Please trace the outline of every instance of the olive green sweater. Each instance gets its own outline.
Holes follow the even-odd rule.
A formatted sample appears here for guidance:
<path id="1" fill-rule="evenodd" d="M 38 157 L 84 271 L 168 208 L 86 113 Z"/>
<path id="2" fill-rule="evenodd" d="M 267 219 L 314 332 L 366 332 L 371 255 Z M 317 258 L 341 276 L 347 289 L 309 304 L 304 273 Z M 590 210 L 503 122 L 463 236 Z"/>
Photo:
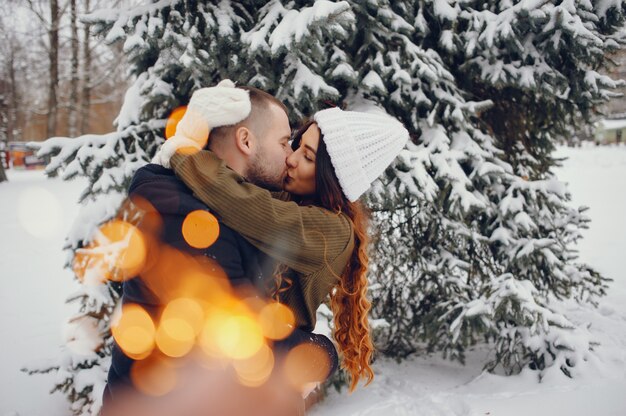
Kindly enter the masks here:
<path id="1" fill-rule="evenodd" d="M 292 309 L 296 317 L 296 325 L 305 330 L 313 330 L 316 322 L 316 311 L 338 280 L 348 262 L 354 247 L 354 236 L 352 223 L 345 214 L 338 214 L 317 206 L 300 206 L 296 202 L 280 200 L 267 190 L 248 182 L 210 151 L 202 151 L 189 155 L 177 154 L 173 156 L 170 163 L 176 174 L 193 191 L 195 196 L 215 212 L 223 223 L 238 232 L 254 246 L 293 270 L 291 287 L 281 294 L 281 301 Z"/>

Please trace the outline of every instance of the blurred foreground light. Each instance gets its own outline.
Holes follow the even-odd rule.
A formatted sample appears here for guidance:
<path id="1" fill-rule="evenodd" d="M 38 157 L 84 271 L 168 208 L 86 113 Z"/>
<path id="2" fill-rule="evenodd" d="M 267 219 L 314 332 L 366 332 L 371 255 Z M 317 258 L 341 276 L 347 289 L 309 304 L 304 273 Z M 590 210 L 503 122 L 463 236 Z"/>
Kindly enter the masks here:
<path id="1" fill-rule="evenodd" d="M 135 276 L 143 269 L 146 259 L 147 250 L 146 243 L 140 231 L 132 225 L 124 221 L 118 220 L 112 220 L 102 225 L 99 229 L 91 243 L 85 247 L 77 250 L 73 263 L 73 270 L 81 281 L 93 283 L 94 280 L 101 282 L 107 280 L 122 281 Z"/>
<path id="2" fill-rule="evenodd" d="M 205 354 L 212 359 L 225 357 L 218 342 L 218 335 L 223 323 L 229 316 L 225 311 L 218 309 L 220 308 L 209 307 L 207 311 L 207 318 L 205 322 L 199 338 L 200 345 Z"/>
<path id="3" fill-rule="evenodd" d="M 289 351 L 283 365 L 283 374 L 287 382 L 296 389 L 301 390 L 307 385 L 311 383 L 324 381 L 330 370 L 330 360 L 326 352 L 321 348 L 312 343 L 305 343 L 297 346 Z"/>
<path id="4" fill-rule="evenodd" d="M 56 196 L 46 189 L 38 187 L 31 187 L 21 192 L 18 197 L 17 212 L 18 221 L 25 231 L 36 238 L 45 239 L 49 239 L 55 236 L 61 228 L 63 218 L 61 205 Z"/>
<path id="5" fill-rule="evenodd" d="M 187 297 L 192 298 L 195 303 L 205 308 L 206 303 L 217 304 L 231 302 L 231 289 L 225 274 L 219 265 L 212 267 L 207 267 L 203 270 L 191 269 L 184 273 L 178 273 L 179 278 L 176 290 L 171 292 L 183 298 Z"/>
<path id="6" fill-rule="evenodd" d="M 245 359 L 233 361 L 233 366 L 237 374 L 237 376 L 241 384 L 250 387 L 258 387 L 264 384 L 271 376 L 274 365 L 274 356 L 270 347 L 264 344 L 263 344 L 259 350 L 253 355 Z"/>
<path id="7" fill-rule="evenodd" d="M 161 304 L 167 304 L 168 300 L 182 297 L 178 291 L 180 284 L 178 277 L 175 279 L 171 276 L 184 276 L 189 268 L 191 261 L 189 256 L 162 243 L 157 250 L 151 250 L 150 260 L 141 272 L 141 279 L 148 287 L 159 299 Z M 152 252 L 157 252 L 159 256 L 153 256 Z"/>
<path id="8" fill-rule="evenodd" d="M 84 248 L 77 249 L 73 260 L 72 267 L 73 271 L 81 282 L 87 284 L 98 284 L 102 283 L 110 278 L 111 272 L 108 266 L 104 261 L 104 256 L 100 253 L 96 253 L 92 250 L 94 246 L 88 246 Z"/>
<path id="9" fill-rule="evenodd" d="M 111 279 L 116 280 L 122 280 L 136 276 L 141 270 L 144 264 L 146 257 L 146 247 L 145 242 L 141 233 L 136 227 L 126 222 L 118 220 L 106 222 L 99 230 L 106 239 L 106 244 L 110 244 L 111 249 L 114 257 L 113 265 L 117 273 L 112 273 Z"/>
<path id="10" fill-rule="evenodd" d="M 162 230 L 163 221 L 161 215 L 151 203 L 141 196 L 133 195 L 129 195 L 128 199 L 124 201 L 122 208 L 124 217 L 122 219 L 132 223 L 139 220 L 141 221 L 141 229 L 146 233 L 158 236 Z"/>
<path id="11" fill-rule="evenodd" d="M 156 344 L 160 351 L 167 356 L 175 358 L 184 356 L 193 348 L 195 339 L 194 338 L 193 330 L 189 323 L 180 319 L 169 319 L 161 322 L 156 333 Z"/>
<path id="12" fill-rule="evenodd" d="M 213 244 L 217 239 L 219 235 L 219 224 L 216 218 L 210 212 L 202 210 L 197 210 L 188 214 L 185 219 L 182 226 L 182 233 L 185 240 L 191 247 L 202 249 L 206 248 Z"/>
<path id="13" fill-rule="evenodd" d="M 291 309 L 284 305 L 277 302 L 273 302 L 264 306 L 259 313 L 259 322 L 266 338 L 277 340 L 283 339 L 290 335 L 294 328 L 295 324 L 295 317 Z"/>
<path id="14" fill-rule="evenodd" d="M 155 342 L 155 327 L 151 317 L 141 306 L 134 304 L 127 304 L 122 306 L 120 315 L 112 317 L 111 330 L 114 339 L 126 355 L 136 360 L 141 360 L 147 357 L 152 352 Z"/>
<path id="15" fill-rule="evenodd" d="M 179 298 L 173 300 L 167 304 L 161 316 L 160 321 L 156 336 L 156 342 L 159 349 L 166 355 L 172 357 L 181 357 L 188 353 L 195 346 L 196 337 L 202 329 L 204 322 L 204 311 L 201 305 L 193 299 L 189 298 Z"/>
<path id="16" fill-rule="evenodd" d="M 165 138 L 168 139 L 174 135 L 176 131 L 176 128 L 186 111 L 187 107 L 186 106 L 182 106 L 173 110 L 169 116 L 166 123 L 165 134 Z"/>
<path id="17" fill-rule="evenodd" d="M 257 353 L 262 347 L 265 341 L 259 324 L 252 318 L 248 316 L 236 315 L 228 318 L 220 324 L 216 335 L 218 344 L 223 354 L 233 359 L 245 359 L 250 357 Z"/>
<path id="18" fill-rule="evenodd" d="M 178 319 L 187 322 L 192 331 L 194 337 L 200 333 L 204 323 L 204 311 L 201 305 L 197 300 L 190 298 L 186 298 L 178 298 L 173 300 L 168 303 L 161 316 L 161 323 L 165 320 L 174 320 Z"/>
<path id="19" fill-rule="evenodd" d="M 153 354 L 144 360 L 134 362 L 131 371 L 130 376 L 134 386 L 143 393 L 152 396 L 162 396 L 173 390 L 177 382 L 177 370 L 173 363 L 166 357 L 157 354 Z"/>

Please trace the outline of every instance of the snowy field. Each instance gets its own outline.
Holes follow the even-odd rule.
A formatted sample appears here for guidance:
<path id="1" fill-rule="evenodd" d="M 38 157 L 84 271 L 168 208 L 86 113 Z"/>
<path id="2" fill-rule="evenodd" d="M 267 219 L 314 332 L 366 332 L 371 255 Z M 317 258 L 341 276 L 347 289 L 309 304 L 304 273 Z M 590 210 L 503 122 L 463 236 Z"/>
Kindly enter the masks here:
<path id="1" fill-rule="evenodd" d="M 597 147 L 588 146 L 578 149 L 559 148 L 556 155 L 570 158 L 556 171 L 560 179 L 568 183 L 575 205 L 587 205 L 592 222 L 579 246 L 581 259 L 614 280 L 599 309 L 582 308 L 574 303 L 565 306 L 567 316 L 578 324 L 591 324 L 590 329 L 601 344 L 597 349 L 598 360 L 587 365 L 582 377 L 572 380 L 560 377 L 538 384 L 532 372 L 510 377 L 481 373 L 482 364 L 490 352 L 485 346 L 469 352 L 466 366 L 445 361 L 438 356 L 417 358 L 397 364 L 389 361 L 378 361 L 375 366 L 376 378 L 373 384 L 350 395 L 332 393 L 328 399 L 310 412 L 311 416 L 343 415 L 494 416 L 541 415 L 596 416 L 626 416 L 626 276 L 621 267 L 626 256 L 626 146 Z M 43 173 L 8 171 L 10 183 L 0 184 L 0 267 L 3 287 L 0 297 L 0 416 L 52 416 L 69 415 L 63 396 L 48 394 L 53 375 L 29 376 L 19 371 L 21 367 L 40 363 L 54 357 L 63 341 L 62 322 L 75 308 L 64 304 L 64 300 L 76 286 L 69 271 L 62 268 L 66 255 L 61 251 L 64 236 L 78 211 L 77 199 L 85 183 L 81 180 L 66 183 L 58 179 L 45 179 Z"/>

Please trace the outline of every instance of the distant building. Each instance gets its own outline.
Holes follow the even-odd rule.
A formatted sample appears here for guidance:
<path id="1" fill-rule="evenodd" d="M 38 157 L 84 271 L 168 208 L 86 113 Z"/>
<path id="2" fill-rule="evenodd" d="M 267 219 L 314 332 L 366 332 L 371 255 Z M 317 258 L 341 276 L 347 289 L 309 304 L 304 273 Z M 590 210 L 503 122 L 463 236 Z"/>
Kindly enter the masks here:
<path id="1" fill-rule="evenodd" d="M 30 148 L 23 142 L 8 142 L 8 155 L 9 162 L 7 168 L 24 169 L 41 169 L 45 167 L 46 161 L 36 156 L 34 150 Z"/>
<path id="2" fill-rule="evenodd" d="M 626 118 L 621 119 L 603 119 L 594 123 L 595 130 L 594 135 L 595 142 L 598 144 L 603 144 L 622 143 L 626 142 Z"/>

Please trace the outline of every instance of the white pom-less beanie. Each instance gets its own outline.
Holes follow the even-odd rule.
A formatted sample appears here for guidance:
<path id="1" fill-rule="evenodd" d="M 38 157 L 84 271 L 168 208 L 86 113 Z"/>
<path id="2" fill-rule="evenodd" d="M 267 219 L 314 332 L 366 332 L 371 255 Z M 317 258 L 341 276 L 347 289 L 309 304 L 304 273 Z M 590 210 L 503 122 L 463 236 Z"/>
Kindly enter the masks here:
<path id="1" fill-rule="evenodd" d="M 335 107 L 317 112 L 313 117 L 323 135 L 323 139 L 342 190 L 348 199 L 352 202 L 356 201 L 385 170 L 404 147 L 409 137 L 407 129 L 397 120 L 388 115 L 353 111 L 345 111 Z"/>

